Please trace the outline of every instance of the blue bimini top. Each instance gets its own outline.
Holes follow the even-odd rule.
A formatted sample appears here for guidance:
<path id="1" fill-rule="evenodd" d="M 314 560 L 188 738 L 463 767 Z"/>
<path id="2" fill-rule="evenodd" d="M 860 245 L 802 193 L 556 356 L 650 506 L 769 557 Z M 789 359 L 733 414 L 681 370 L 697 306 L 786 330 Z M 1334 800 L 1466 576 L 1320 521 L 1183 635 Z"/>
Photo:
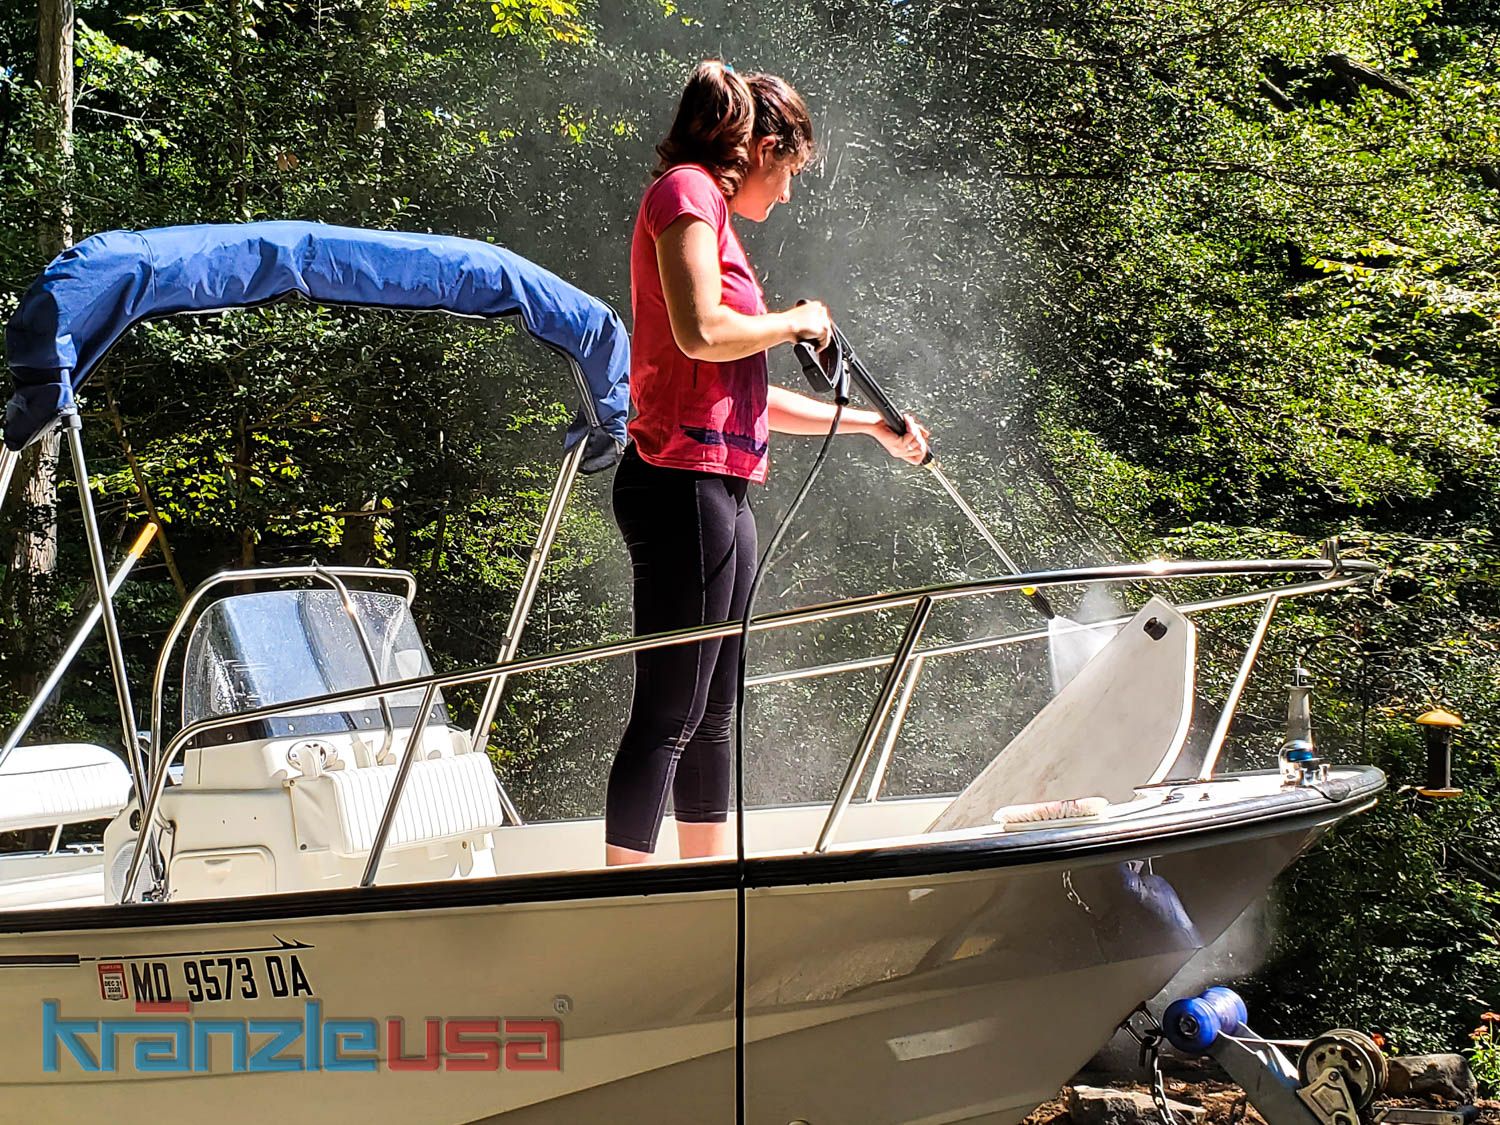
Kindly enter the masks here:
<path id="1" fill-rule="evenodd" d="M 298 292 L 315 303 L 448 313 L 485 318 L 519 315 L 529 334 L 571 358 L 589 398 L 584 411 L 568 433 L 567 447 L 590 435 L 590 461 L 597 443 L 605 466 L 624 442 L 628 408 L 629 341 L 622 321 L 608 306 L 526 259 L 495 245 L 458 237 L 353 229 L 296 220 L 105 232 L 86 239 L 59 255 L 29 288 L 5 332 L 14 391 L 6 406 L 4 442 L 13 451 L 30 444 L 73 407 L 75 394 L 123 333 L 139 321 L 180 313 L 201 313 L 264 304 Z"/>

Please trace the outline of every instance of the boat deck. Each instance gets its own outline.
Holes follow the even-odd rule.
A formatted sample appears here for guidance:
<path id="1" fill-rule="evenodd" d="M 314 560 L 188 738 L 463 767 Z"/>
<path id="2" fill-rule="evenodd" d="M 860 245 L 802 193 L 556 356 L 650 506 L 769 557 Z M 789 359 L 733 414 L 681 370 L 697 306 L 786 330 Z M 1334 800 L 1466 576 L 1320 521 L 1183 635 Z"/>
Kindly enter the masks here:
<path id="1" fill-rule="evenodd" d="M 950 796 L 882 800 L 852 804 L 842 822 L 840 835 L 825 852 L 830 857 L 867 853 L 931 852 L 934 848 L 983 846 L 986 852 L 1029 853 L 1101 848 L 1124 842 L 1180 836 L 1297 812 L 1311 812 L 1368 790 L 1371 801 L 1383 781 L 1378 771 L 1358 766 L 1333 770 L 1323 787 L 1285 788 L 1277 771 L 1229 774 L 1207 781 L 1167 782 L 1137 789 L 1132 800 L 1108 805 L 1098 816 L 1057 822 L 1044 820 L 1019 827 L 998 823 L 946 831 L 930 831 L 930 827 L 954 799 Z M 499 878 L 603 871 L 603 823 L 599 817 L 498 827 L 492 830 L 495 870 L 466 878 Z M 95 906 L 105 904 L 103 863 L 99 855 L 62 854 L 0 856 L 0 911 Z M 751 810 L 746 826 L 749 858 L 790 863 L 811 857 L 830 805 L 814 804 Z M 667 826 L 651 867 L 684 867 L 704 861 L 684 861 L 677 855 L 675 833 Z"/>

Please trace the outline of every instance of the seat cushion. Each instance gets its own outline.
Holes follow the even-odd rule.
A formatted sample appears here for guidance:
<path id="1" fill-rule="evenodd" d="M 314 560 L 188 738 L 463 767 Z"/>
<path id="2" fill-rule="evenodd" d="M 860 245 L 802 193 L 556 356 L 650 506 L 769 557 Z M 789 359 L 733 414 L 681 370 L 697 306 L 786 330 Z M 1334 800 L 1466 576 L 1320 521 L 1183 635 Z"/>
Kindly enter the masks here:
<path id="1" fill-rule="evenodd" d="M 0 832 L 111 818 L 127 803 L 131 782 L 127 766 L 116 754 L 102 747 L 88 744 L 48 744 L 17 747 L 0 768 Z"/>
<path id="2" fill-rule="evenodd" d="M 503 819 L 494 770 L 487 755 L 465 754 L 413 762 L 386 847 L 395 850 L 472 835 L 501 826 Z M 298 778 L 289 783 L 298 845 L 309 851 L 328 850 L 340 856 L 368 856 L 400 766 L 394 765 L 341 770 L 310 778 Z"/>

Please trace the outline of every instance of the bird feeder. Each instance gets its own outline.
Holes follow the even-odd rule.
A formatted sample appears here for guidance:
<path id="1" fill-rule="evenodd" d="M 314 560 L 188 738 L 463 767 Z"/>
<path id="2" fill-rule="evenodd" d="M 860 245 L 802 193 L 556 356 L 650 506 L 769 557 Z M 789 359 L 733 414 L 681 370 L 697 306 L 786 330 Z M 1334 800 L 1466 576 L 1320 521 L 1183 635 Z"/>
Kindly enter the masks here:
<path id="1" fill-rule="evenodd" d="M 1451 748 L 1455 737 L 1464 724 L 1459 717 L 1439 707 L 1430 710 L 1415 720 L 1423 729 L 1427 755 L 1426 783 L 1417 789 L 1421 796 L 1432 798 L 1449 798 L 1459 796 L 1463 790 L 1452 786 Z"/>

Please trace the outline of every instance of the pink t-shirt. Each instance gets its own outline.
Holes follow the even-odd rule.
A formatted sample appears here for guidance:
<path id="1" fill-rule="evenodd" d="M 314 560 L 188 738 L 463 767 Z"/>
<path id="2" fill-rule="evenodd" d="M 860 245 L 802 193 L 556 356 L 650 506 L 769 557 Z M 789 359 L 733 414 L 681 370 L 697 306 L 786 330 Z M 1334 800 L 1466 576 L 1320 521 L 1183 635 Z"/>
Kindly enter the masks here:
<path id="1" fill-rule="evenodd" d="M 751 316 L 767 312 L 762 291 L 732 225 L 727 202 L 712 174 L 699 165 L 677 165 L 657 179 L 644 194 L 635 225 L 631 254 L 632 318 L 630 395 L 636 412 L 627 429 L 642 458 L 653 465 L 713 472 L 764 483 L 768 470 L 767 360 L 765 352 L 723 363 L 692 360 L 676 346 L 668 318 L 656 255 L 656 238 L 682 215 L 693 215 L 715 230 L 719 251 L 723 304 Z"/>

